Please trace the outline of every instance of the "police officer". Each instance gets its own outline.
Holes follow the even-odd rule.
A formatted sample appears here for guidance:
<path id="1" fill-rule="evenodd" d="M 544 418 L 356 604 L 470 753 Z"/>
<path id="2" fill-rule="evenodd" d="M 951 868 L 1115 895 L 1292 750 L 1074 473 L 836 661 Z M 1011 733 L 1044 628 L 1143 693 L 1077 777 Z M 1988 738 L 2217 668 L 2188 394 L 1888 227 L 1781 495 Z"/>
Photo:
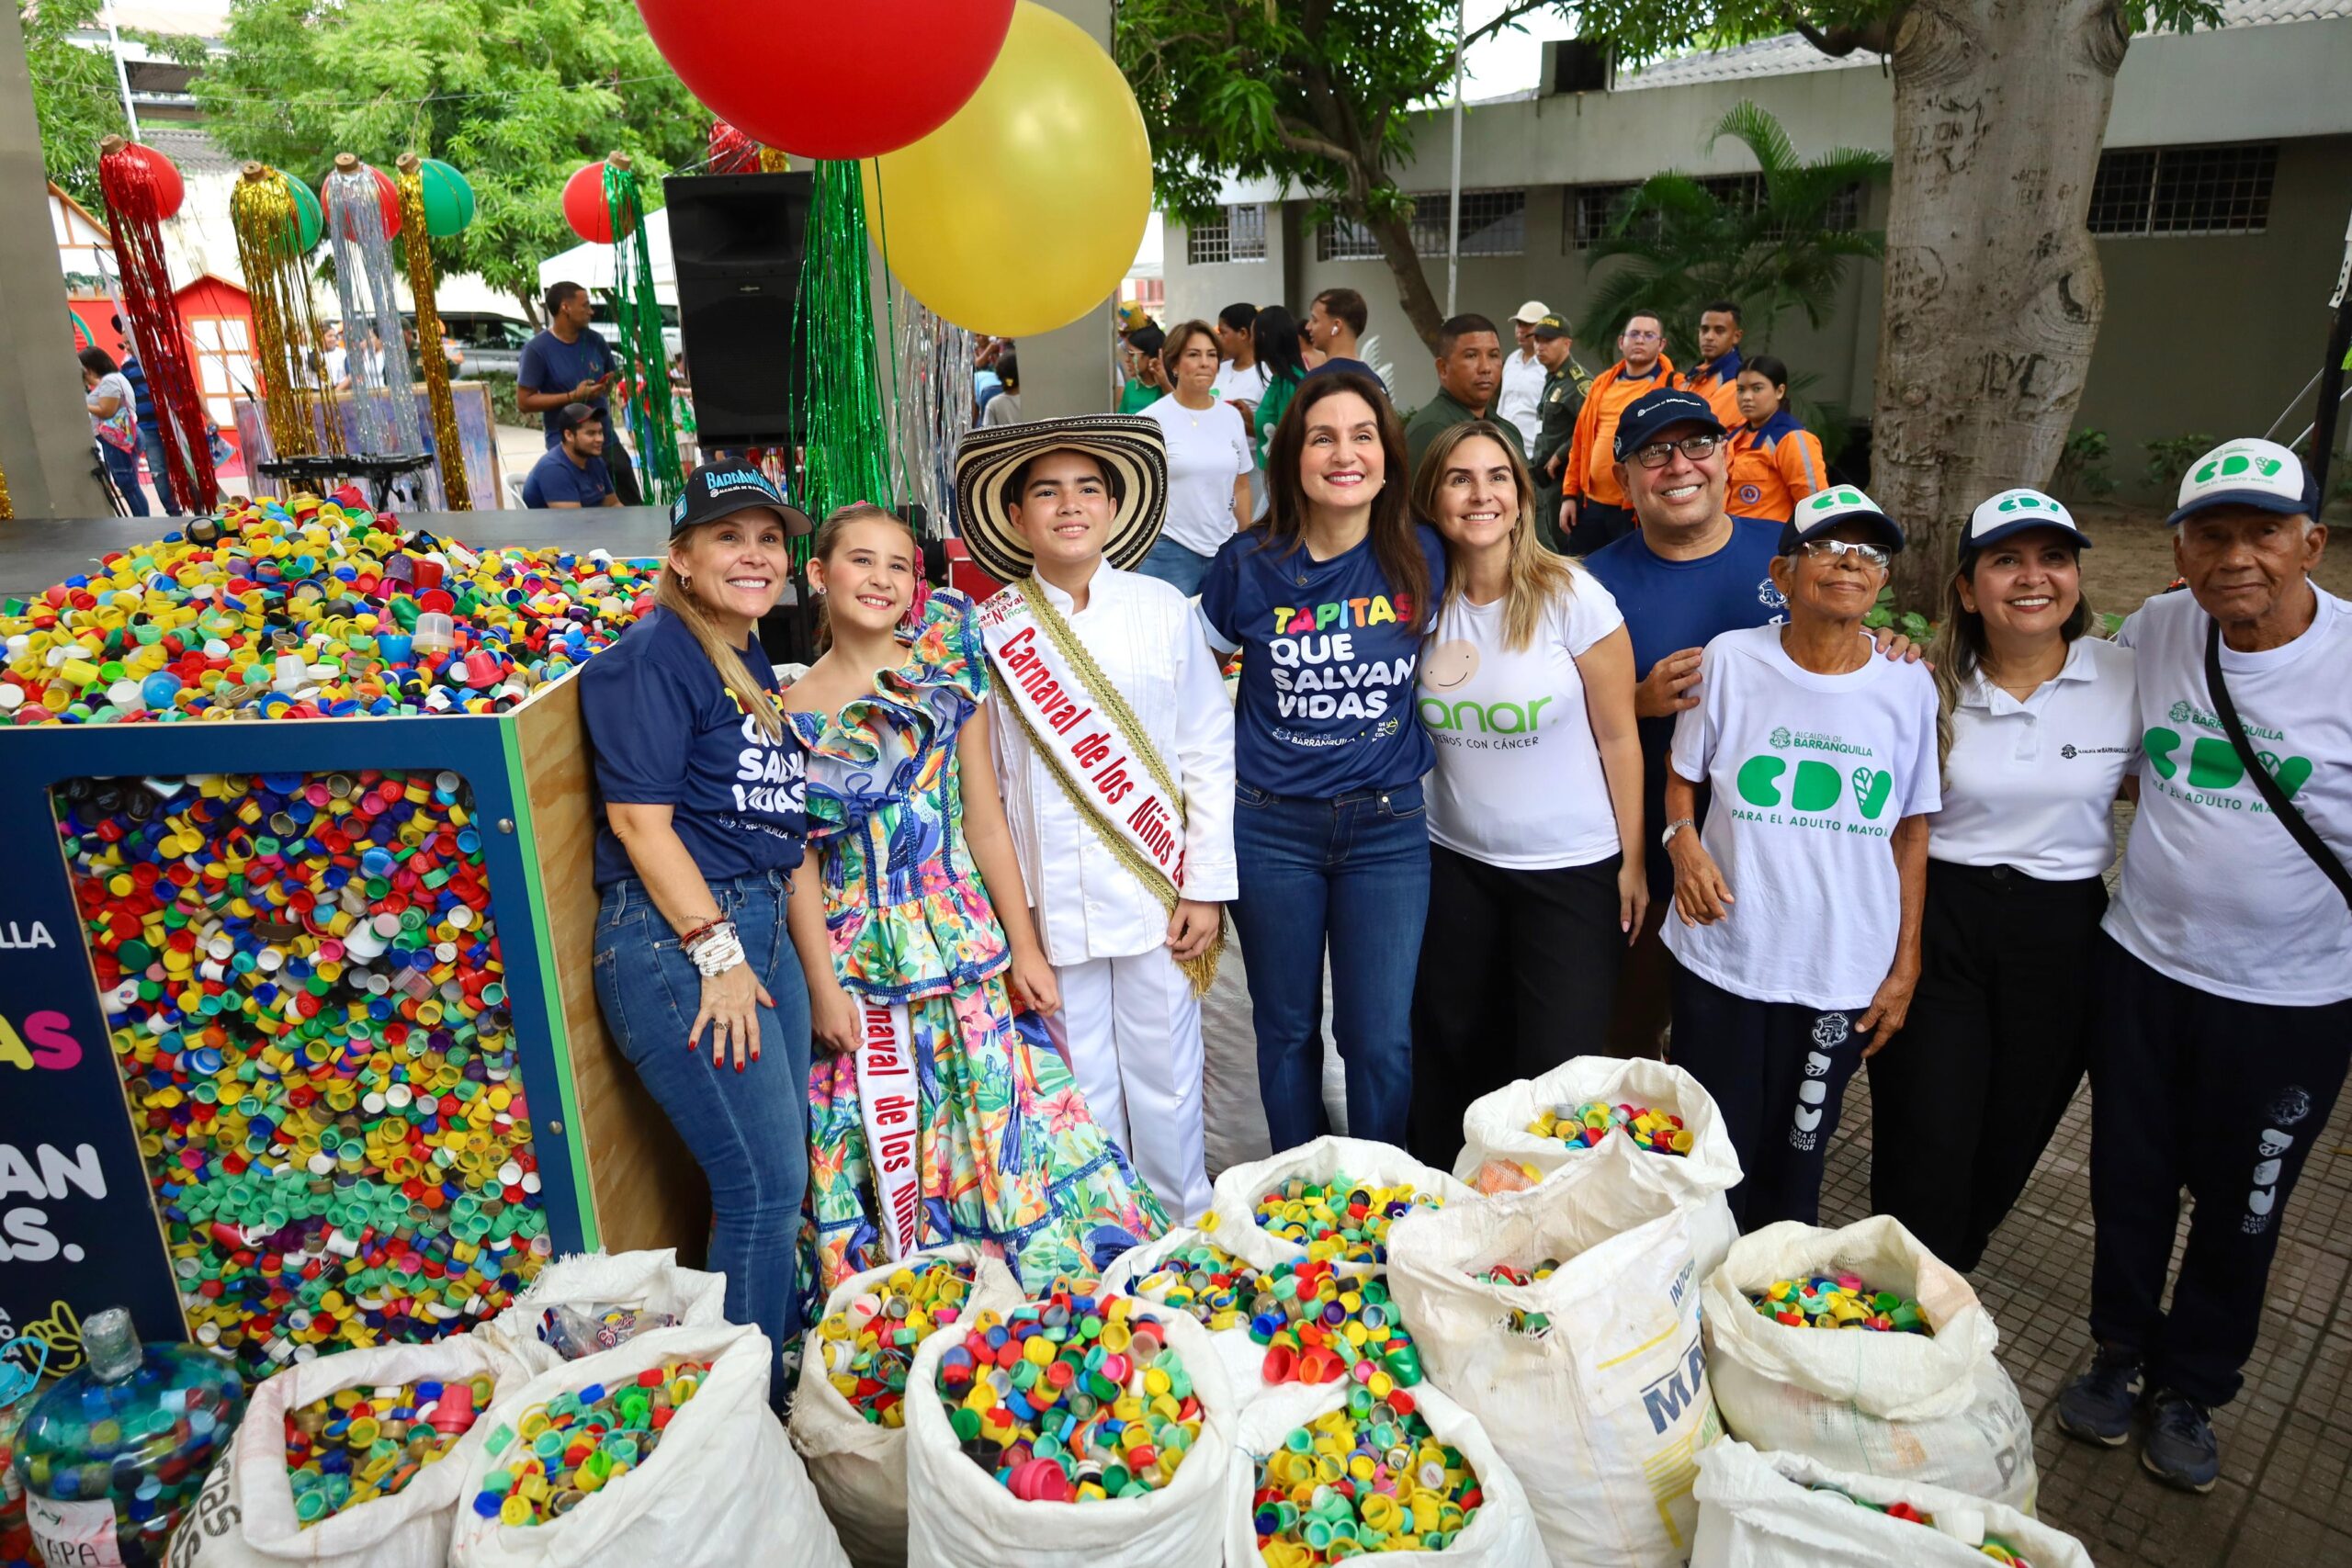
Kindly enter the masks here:
<path id="1" fill-rule="evenodd" d="M 1545 314 L 1534 325 L 1535 353 L 1548 374 L 1537 404 L 1542 427 L 1530 461 L 1538 481 L 1537 513 L 1538 536 L 1548 548 L 1565 554 L 1565 537 L 1559 526 L 1562 497 L 1561 471 L 1565 466 L 1589 378 L 1573 361 L 1571 329 L 1559 315 Z"/>

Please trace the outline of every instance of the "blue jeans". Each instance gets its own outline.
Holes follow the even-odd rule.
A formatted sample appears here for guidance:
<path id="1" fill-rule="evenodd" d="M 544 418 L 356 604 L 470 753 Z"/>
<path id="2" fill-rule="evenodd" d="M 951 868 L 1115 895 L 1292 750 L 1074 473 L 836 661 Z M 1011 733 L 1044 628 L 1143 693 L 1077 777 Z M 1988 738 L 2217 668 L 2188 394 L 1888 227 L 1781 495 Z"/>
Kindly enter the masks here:
<path id="1" fill-rule="evenodd" d="M 1350 1135 L 1404 1145 L 1412 1091 L 1410 1012 L 1429 897 L 1430 865 L 1421 784 L 1417 781 L 1393 789 L 1358 791 L 1332 799 L 1288 799 L 1238 784 L 1234 837 L 1240 880 L 1233 912 L 1248 973 L 1257 1038 L 1261 1090 L 1273 1148 L 1283 1150 L 1329 1132 L 1321 1100 L 1323 970 L 1327 943 L 1332 977 L 1334 1033 L 1342 1057 Z"/>
<path id="2" fill-rule="evenodd" d="M 796 1252 L 808 1178 L 810 1013 L 805 981 L 786 929 L 788 874 L 772 871 L 709 885 L 721 916 L 734 922 L 746 954 L 776 1006 L 760 1010 L 760 1056 L 738 1071 L 711 1065 L 707 1029 L 700 1050 L 689 1049 L 686 1036 L 699 1006 L 702 979 L 639 878 L 628 877 L 605 888 L 595 938 L 593 972 L 605 1025 L 694 1155 L 709 1182 L 713 1214 L 708 1266 L 725 1275 L 725 1306 L 729 1322 L 758 1325 L 777 1354 L 802 1328 Z M 772 1368 L 772 1402 L 785 1393 L 780 1371 Z"/>
<path id="3" fill-rule="evenodd" d="M 134 454 L 127 453 L 102 439 L 96 442 L 114 485 L 125 502 L 130 515 L 142 517 L 150 515 L 149 504 L 140 484 L 138 460 Z"/>
<path id="4" fill-rule="evenodd" d="M 174 496 L 166 463 L 165 451 L 160 429 L 141 423 L 141 436 L 149 471 L 164 513 L 175 516 L 185 515 Z"/>
<path id="5" fill-rule="evenodd" d="M 1163 534 L 1154 544 L 1145 558 L 1134 569 L 1141 574 L 1169 582 L 1189 596 L 1197 594 L 1201 581 L 1211 562 L 1211 558 L 1200 555 L 1175 542 Z"/>

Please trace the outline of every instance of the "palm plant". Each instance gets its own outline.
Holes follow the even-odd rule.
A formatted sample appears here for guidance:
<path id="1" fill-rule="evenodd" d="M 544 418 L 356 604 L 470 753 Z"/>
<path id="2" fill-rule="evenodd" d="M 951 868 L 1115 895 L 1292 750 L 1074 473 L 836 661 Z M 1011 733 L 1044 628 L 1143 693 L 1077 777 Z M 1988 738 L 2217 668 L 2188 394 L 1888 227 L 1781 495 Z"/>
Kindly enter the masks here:
<path id="1" fill-rule="evenodd" d="M 1697 320 L 1708 301 L 1727 298 L 1741 305 L 1751 344 L 1769 342 L 1775 321 L 1797 309 L 1816 327 L 1826 324 L 1849 263 L 1883 255 L 1884 231 L 1856 229 L 1839 214 L 1850 191 L 1887 181 L 1891 161 L 1868 150 L 1841 148 L 1803 160 L 1774 115 L 1744 100 L 1727 111 L 1708 138 L 1710 149 L 1728 135 L 1746 145 L 1761 170 L 1760 188 L 1744 180 L 1706 179 L 1673 171 L 1657 174 L 1619 198 L 1607 232 L 1588 250 L 1588 267 L 1622 257 L 1603 276 L 1581 313 L 1600 342 L 1612 342 L 1629 312 L 1639 306 L 1662 310 L 1670 353 L 1681 364 L 1691 360 Z"/>

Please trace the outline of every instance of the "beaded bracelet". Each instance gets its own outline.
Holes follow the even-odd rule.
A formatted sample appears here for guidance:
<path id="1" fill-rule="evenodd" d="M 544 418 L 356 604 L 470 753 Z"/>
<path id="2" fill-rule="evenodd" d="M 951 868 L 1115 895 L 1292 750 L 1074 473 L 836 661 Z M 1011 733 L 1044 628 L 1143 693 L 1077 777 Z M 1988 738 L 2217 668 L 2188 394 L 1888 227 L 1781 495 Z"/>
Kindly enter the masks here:
<path id="1" fill-rule="evenodd" d="M 745 962 L 746 956 L 732 921 L 720 921 L 685 953 L 704 977 L 712 977 Z"/>

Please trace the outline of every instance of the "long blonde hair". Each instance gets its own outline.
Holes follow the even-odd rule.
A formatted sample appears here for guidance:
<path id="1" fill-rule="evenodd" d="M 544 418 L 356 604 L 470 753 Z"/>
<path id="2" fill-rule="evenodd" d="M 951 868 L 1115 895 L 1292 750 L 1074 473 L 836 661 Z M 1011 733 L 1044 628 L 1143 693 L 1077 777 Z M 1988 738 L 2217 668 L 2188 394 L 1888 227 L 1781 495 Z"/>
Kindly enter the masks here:
<path id="1" fill-rule="evenodd" d="M 682 575 L 666 559 L 658 577 L 653 598 L 658 606 L 685 626 L 718 672 L 723 684 L 769 742 L 781 742 L 786 728 L 775 694 L 753 678 L 739 649 L 729 645 Z"/>
<path id="2" fill-rule="evenodd" d="M 858 522 L 875 520 L 891 523 L 905 530 L 916 547 L 917 588 L 910 613 L 920 615 L 926 592 L 922 577 L 922 560 L 921 541 L 915 537 L 914 530 L 906 521 L 880 505 L 862 501 L 839 506 L 827 516 L 815 534 L 811 543 L 810 560 L 829 562 L 848 525 Z M 829 604 L 825 597 L 819 596 L 814 645 L 820 655 L 831 648 Z"/>
<path id="3" fill-rule="evenodd" d="M 1532 646 L 1545 610 L 1554 598 L 1574 592 L 1574 572 L 1567 560 L 1544 547 L 1537 535 L 1534 493 L 1531 472 L 1517 450 L 1493 422 L 1479 418 L 1446 428 L 1436 436 L 1413 477 L 1411 494 L 1415 514 L 1434 524 L 1439 491 L 1447 459 L 1464 440 L 1484 437 L 1502 450 L 1513 476 L 1520 510 L 1510 536 L 1504 620 L 1505 648 L 1515 652 Z M 1464 574 L 1453 569 L 1450 558 L 1443 604 L 1452 605 L 1462 595 Z"/>

